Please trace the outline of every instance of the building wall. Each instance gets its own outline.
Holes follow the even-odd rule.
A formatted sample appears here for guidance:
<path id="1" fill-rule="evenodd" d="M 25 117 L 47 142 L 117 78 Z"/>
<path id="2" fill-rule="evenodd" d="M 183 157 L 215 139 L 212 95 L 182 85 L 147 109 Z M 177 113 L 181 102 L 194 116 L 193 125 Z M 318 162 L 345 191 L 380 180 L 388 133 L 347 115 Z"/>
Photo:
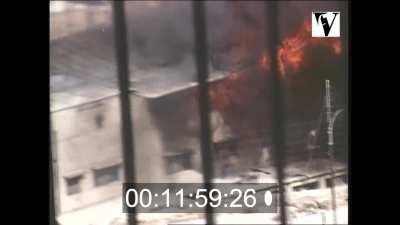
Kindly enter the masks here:
<path id="1" fill-rule="evenodd" d="M 135 150 L 135 162 L 137 170 L 136 172 L 137 178 L 137 182 L 167 182 L 163 157 L 163 154 L 165 147 L 161 137 L 161 132 L 156 125 L 156 120 L 149 110 L 149 105 L 152 100 L 140 97 L 141 96 L 131 95 L 133 126 Z"/>
<path id="2" fill-rule="evenodd" d="M 109 199 L 120 195 L 123 177 L 121 136 L 120 129 L 120 121 L 119 98 L 116 96 L 96 103 L 92 103 L 66 110 L 52 113 L 52 123 L 56 136 L 55 141 L 57 157 L 58 196 L 61 204 L 59 204 L 61 213 L 76 209 Z M 145 98 L 135 95 L 131 96 L 135 154 L 134 165 L 136 169 L 137 182 L 174 182 L 174 177 L 167 173 L 165 155 L 172 152 L 181 152 L 188 149 L 194 152 L 192 159 L 192 169 L 201 173 L 201 156 L 199 130 L 199 119 L 195 109 L 189 111 L 183 107 L 188 99 L 187 95 L 181 93 L 174 96 L 167 96 L 157 99 Z M 230 158 L 227 163 L 232 164 L 234 174 L 246 171 L 250 168 L 259 166 L 263 141 L 258 137 L 240 139 L 235 148 L 237 153 L 236 158 Z M 120 164 L 119 173 L 119 180 L 103 186 L 95 186 L 95 170 L 107 167 Z M 298 150 L 305 144 L 307 133 L 314 123 L 291 128 L 288 137 L 288 142 L 296 143 L 301 140 L 301 146 L 294 149 Z M 82 175 L 80 182 L 81 193 L 67 195 L 67 179 L 78 175 Z M 220 175 L 226 163 L 217 158 L 215 162 L 216 175 Z M 223 134 L 215 135 L 217 124 L 214 120 L 212 126 L 214 131 L 212 136 L 224 136 Z M 96 120 L 100 114 L 104 120 L 99 128 Z M 220 131 L 224 134 L 228 131 Z"/>
<path id="3" fill-rule="evenodd" d="M 104 186 L 95 186 L 94 179 L 94 170 L 97 169 L 114 165 L 121 165 L 121 149 L 119 125 L 119 105 L 115 98 L 75 108 L 57 112 L 52 114 L 52 124 L 56 134 L 56 140 L 58 175 L 58 186 L 61 212 L 70 211 L 95 202 L 113 197 L 121 190 L 120 182 L 123 174 L 121 166 L 119 170 L 119 176 L 120 180 Z M 80 182 L 81 192 L 67 196 L 67 178 L 72 177 L 82 175 Z M 101 127 L 97 127 L 96 118 L 99 114 L 103 116 L 103 123 Z"/>
<path id="4" fill-rule="evenodd" d="M 58 179 L 57 183 L 58 187 L 59 208 L 61 213 L 77 209 L 121 195 L 121 183 L 123 179 L 122 152 L 121 144 L 120 125 L 119 97 L 115 97 L 100 102 L 87 104 L 71 109 L 56 112 L 51 114 L 52 124 L 56 136 L 55 139 Z M 162 154 L 162 145 L 161 140 L 150 115 L 147 110 L 148 100 L 132 95 L 132 102 L 133 108 L 132 115 L 134 127 L 135 152 L 136 156 L 135 165 L 138 182 L 161 182 L 165 181 L 164 168 Z M 95 186 L 95 169 L 105 168 L 115 165 L 120 165 L 119 172 L 119 180 L 103 186 Z M 71 195 L 67 195 L 67 178 L 75 177 L 81 175 L 80 184 L 81 192 Z M 97 115 L 102 115 L 103 119 L 102 127 L 98 127 L 96 120 Z"/>
<path id="5" fill-rule="evenodd" d="M 66 1 L 55 1 L 51 2 L 50 13 L 51 11 L 50 22 L 50 40 L 54 40 L 77 33 L 84 31 L 88 29 L 100 26 L 106 27 L 111 25 L 112 18 L 111 17 L 111 5 L 101 6 L 88 6 L 80 4 L 72 3 L 72 4 Z"/>

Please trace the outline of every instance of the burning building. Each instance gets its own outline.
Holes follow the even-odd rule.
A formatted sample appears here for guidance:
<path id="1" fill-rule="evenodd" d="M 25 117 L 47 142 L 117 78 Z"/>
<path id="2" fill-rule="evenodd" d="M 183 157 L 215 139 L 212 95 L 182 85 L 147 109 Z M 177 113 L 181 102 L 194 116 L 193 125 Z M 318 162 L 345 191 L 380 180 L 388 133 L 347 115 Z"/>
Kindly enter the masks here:
<path id="1" fill-rule="evenodd" d="M 53 36 L 50 43 L 51 111 L 54 144 L 56 152 L 58 195 L 61 203 L 60 212 L 66 212 L 120 195 L 120 183 L 122 179 L 122 165 L 118 95 L 113 36 L 110 13 L 104 10 L 104 18 L 95 20 L 97 25 L 86 29 L 72 29 L 73 32 Z M 185 170 L 201 171 L 199 134 L 198 97 L 195 67 L 193 57 L 193 34 L 191 18 L 190 9 L 190 2 L 145 2 L 127 2 L 127 8 L 130 54 L 130 80 L 135 152 L 135 166 L 139 182 L 174 182 L 172 175 Z M 265 49 L 265 21 L 262 2 L 254 1 L 219 2 L 207 2 L 210 56 L 209 94 L 211 102 L 211 120 L 213 149 L 218 162 L 214 165 L 217 177 L 236 175 L 255 167 L 264 167 L 271 144 L 271 95 L 267 85 L 270 78 L 270 49 Z M 310 130 L 324 131 L 323 90 L 324 79 L 330 79 L 334 85 L 334 109 L 346 109 L 346 69 L 345 40 L 341 38 L 323 39 L 310 37 L 311 22 L 309 16 L 313 9 L 340 9 L 340 3 L 307 3 L 285 2 L 281 13 L 283 17 L 278 52 L 279 73 L 284 82 L 286 117 L 286 150 L 289 161 L 308 160 L 307 144 Z M 346 153 L 343 130 L 337 138 L 342 150 Z M 338 130 L 342 129 L 346 115 L 342 113 L 338 118 Z M 319 146 L 323 150 L 324 136 L 319 134 Z"/>

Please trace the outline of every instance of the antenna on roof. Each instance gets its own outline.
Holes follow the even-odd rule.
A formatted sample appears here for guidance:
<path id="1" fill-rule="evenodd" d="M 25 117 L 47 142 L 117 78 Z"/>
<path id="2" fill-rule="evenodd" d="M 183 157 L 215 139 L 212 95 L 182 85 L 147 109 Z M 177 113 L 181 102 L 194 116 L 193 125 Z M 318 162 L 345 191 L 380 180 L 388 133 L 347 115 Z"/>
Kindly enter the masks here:
<path id="1" fill-rule="evenodd" d="M 329 80 L 325 80 L 325 97 L 327 121 L 328 127 L 327 126 L 328 144 L 328 154 L 330 157 L 331 180 L 331 187 L 332 204 L 333 216 L 334 224 L 337 224 L 336 205 L 335 181 L 334 157 L 333 146 L 334 142 L 333 135 L 333 124 L 332 111 L 331 98 L 330 81 Z"/>

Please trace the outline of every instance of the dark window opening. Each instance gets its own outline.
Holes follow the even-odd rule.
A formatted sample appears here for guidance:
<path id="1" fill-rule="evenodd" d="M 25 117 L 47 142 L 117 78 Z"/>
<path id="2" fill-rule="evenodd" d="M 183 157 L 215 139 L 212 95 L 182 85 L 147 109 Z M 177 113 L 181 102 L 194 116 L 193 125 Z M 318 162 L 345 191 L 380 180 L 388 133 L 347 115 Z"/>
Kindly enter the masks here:
<path id="1" fill-rule="evenodd" d="M 214 146 L 217 157 L 216 157 L 219 163 L 220 161 L 220 165 L 218 170 L 216 171 L 218 175 L 224 177 L 236 174 L 238 173 L 239 164 L 240 164 L 238 148 L 238 140 L 227 140 L 227 141 L 216 143 L 214 143 Z"/>
<path id="2" fill-rule="evenodd" d="M 318 189 L 319 187 L 319 183 L 317 182 L 312 182 L 310 183 L 304 184 L 296 186 L 293 187 L 293 191 L 297 191 L 308 190 Z"/>
<path id="3" fill-rule="evenodd" d="M 115 166 L 108 167 L 100 169 L 94 170 L 95 186 L 101 186 L 106 185 L 112 182 L 119 180 L 119 165 L 115 165 Z"/>
<path id="4" fill-rule="evenodd" d="M 192 152 L 182 152 L 180 153 L 167 153 L 164 157 L 164 158 L 166 162 L 166 168 L 167 174 L 170 174 L 178 172 L 184 170 L 193 169 L 192 160 Z"/>
<path id="5" fill-rule="evenodd" d="M 81 188 L 80 183 L 82 176 L 80 175 L 78 176 L 73 177 L 69 178 L 66 178 L 67 188 L 67 195 L 71 195 L 76 194 L 81 192 Z"/>
<path id="6" fill-rule="evenodd" d="M 95 118 L 96 125 L 98 129 L 102 128 L 103 127 L 104 117 L 101 113 L 100 113 L 96 115 Z"/>

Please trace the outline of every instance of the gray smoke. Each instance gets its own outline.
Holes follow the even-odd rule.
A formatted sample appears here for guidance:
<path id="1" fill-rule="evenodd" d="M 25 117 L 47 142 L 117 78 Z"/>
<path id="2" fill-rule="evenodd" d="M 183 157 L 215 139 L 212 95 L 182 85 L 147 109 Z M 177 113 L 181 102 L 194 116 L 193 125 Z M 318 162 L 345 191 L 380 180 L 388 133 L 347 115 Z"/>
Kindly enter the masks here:
<path id="1" fill-rule="evenodd" d="M 132 48 L 133 56 L 137 64 L 141 65 L 160 66 L 166 66 L 177 63 L 182 61 L 186 54 L 192 50 L 193 42 L 193 32 L 190 2 L 162 2 L 156 5 L 145 1 L 134 2 L 128 1 L 126 5 L 127 24 L 130 36 L 130 44 Z"/>
<path id="2" fill-rule="evenodd" d="M 180 63 L 187 54 L 192 54 L 193 50 L 193 27 L 191 2 L 187 1 L 168 1 L 164 2 L 152 1 L 128 1 L 126 4 L 126 13 L 128 20 L 128 26 L 130 38 L 130 43 L 135 61 L 139 66 L 167 66 Z M 241 45 L 241 40 L 240 35 L 247 34 L 256 36 L 250 40 L 249 52 L 254 51 L 254 55 L 260 52 L 263 48 L 265 40 L 264 34 L 265 30 L 264 6 L 262 1 L 211 1 L 206 3 L 208 37 L 211 56 L 221 55 L 222 57 L 232 49 Z M 326 1 L 284 1 L 280 3 L 280 15 L 279 20 L 280 34 L 282 39 L 297 29 L 305 19 L 310 19 L 311 11 L 330 10 L 340 10 L 338 2 Z"/>

